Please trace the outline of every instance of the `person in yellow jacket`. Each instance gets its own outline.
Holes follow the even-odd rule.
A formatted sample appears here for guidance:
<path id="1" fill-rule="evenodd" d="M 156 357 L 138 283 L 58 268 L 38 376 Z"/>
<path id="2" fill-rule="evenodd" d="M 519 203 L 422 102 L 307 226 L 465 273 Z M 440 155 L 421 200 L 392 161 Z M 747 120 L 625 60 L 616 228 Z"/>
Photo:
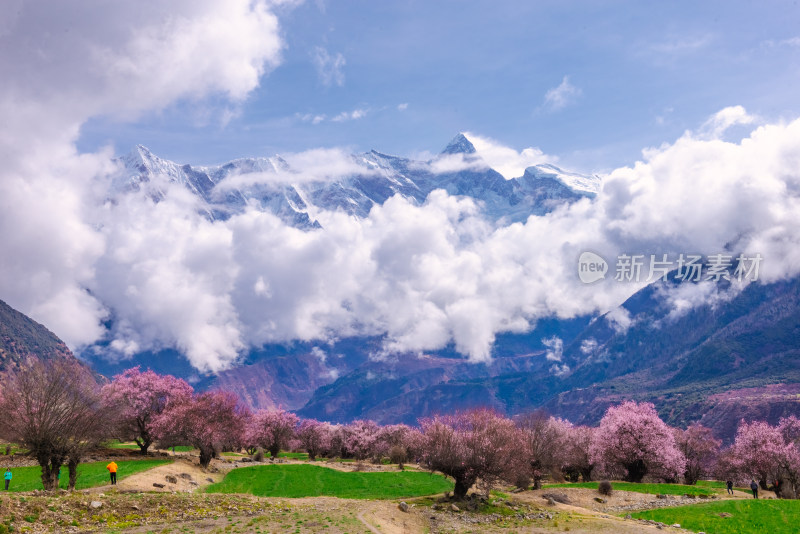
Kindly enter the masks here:
<path id="1" fill-rule="evenodd" d="M 112 460 L 106 467 L 110 474 L 111 483 L 112 485 L 116 485 L 116 476 L 118 467 L 116 463 Z"/>

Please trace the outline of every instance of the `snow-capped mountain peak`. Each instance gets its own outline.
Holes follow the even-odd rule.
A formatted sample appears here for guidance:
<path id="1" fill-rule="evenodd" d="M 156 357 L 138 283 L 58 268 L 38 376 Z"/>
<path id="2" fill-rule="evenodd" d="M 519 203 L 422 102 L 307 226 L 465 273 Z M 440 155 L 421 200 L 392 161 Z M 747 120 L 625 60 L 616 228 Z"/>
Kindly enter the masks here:
<path id="1" fill-rule="evenodd" d="M 596 175 L 586 175 L 568 171 L 565 171 L 554 165 L 545 163 L 526 168 L 523 179 L 543 179 L 547 178 L 557 180 L 573 191 L 594 196 L 600 191 L 602 179 Z"/>
<path id="2" fill-rule="evenodd" d="M 502 224 L 526 220 L 531 214 L 542 215 L 563 204 L 596 194 L 601 179 L 566 171 L 549 164 L 530 166 L 522 177 L 508 180 L 485 164 L 444 166 L 385 154 L 375 151 L 351 155 L 352 169 L 344 175 L 307 178 L 301 169 L 294 169 L 281 156 L 237 159 L 218 166 L 195 166 L 175 163 L 157 156 L 144 146 L 137 145 L 130 153 L 118 159 L 122 171 L 114 179 L 114 194 L 135 194 L 142 191 L 158 203 L 167 193 L 166 182 L 183 185 L 202 200 L 200 212 L 209 219 L 225 219 L 248 208 L 271 212 L 292 226 L 307 229 L 318 227 L 315 215 L 322 211 L 341 211 L 357 217 L 366 217 L 374 205 L 381 205 L 389 198 L 399 195 L 415 203 L 422 203 L 434 189 L 446 189 L 449 194 L 474 198 L 482 208 L 485 216 Z M 439 157 L 444 159 L 463 156 L 465 160 L 480 160 L 474 146 L 464 134 L 457 134 Z M 298 181 L 292 180 L 293 175 L 305 177 Z"/>
<path id="3" fill-rule="evenodd" d="M 440 154 L 476 154 L 477 152 L 471 141 L 462 133 L 458 133 L 450 142 Z"/>

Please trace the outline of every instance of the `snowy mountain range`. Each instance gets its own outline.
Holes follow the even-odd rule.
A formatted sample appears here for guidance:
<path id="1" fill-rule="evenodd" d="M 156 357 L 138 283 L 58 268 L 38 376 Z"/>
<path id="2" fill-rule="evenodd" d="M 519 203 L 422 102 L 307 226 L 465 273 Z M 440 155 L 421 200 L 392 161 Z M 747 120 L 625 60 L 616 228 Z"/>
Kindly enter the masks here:
<path id="1" fill-rule="evenodd" d="M 551 164 L 542 164 L 528 167 L 522 176 L 508 179 L 488 166 L 464 134 L 457 134 L 439 155 L 426 162 L 384 154 L 374 151 L 347 156 L 347 172 L 332 176 L 309 175 L 303 168 L 293 168 L 282 156 L 237 159 L 219 166 L 201 166 L 183 165 L 158 157 L 141 144 L 118 160 L 121 171 L 114 179 L 113 194 L 144 192 L 156 201 L 163 198 L 170 184 L 180 184 L 200 198 L 203 212 L 209 219 L 225 219 L 250 207 L 271 212 L 288 224 L 304 230 L 320 226 L 314 215 L 321 210 L 340 211 L 359 217 L 366 217 L 373 206 L 382 204 L 395 194 L 421 204 L 434 189 L 445 189 L 449 194 L 470 197 L 478 202 L 486 216 L 502 224 L 524 221 L 531 215 L 542 215 L 561 205 L 595 195 L 601 187 L 601 178 L 565 171 Z"/>

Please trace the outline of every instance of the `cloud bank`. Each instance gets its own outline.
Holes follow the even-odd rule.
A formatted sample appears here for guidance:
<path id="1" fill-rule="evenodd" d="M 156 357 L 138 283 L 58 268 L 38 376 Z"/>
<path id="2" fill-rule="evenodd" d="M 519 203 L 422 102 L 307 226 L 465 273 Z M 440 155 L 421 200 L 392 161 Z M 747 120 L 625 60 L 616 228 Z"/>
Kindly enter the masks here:
<path id="1" fill-rule="evenodd" d="M 0 297 L 45 324 L 75 348 L 107 340 L 111 354 L 121 358 L 149 348 L 178 347 L 199 370 L 216 371 L 232 365 L 251 346 L 297 339 L 324 342 L 352 335 L 383 335 L 385 352 L 419 353 L 451 343 L 474 362 L 488 361 L 497 332 L 527 332 L 540 318 L 610 311 L 641 286 L 611 279 L 588 285 L 580 284 L 575 267 L 581 251 L 593 250 L 610 259 L 622 253 L 658 254 L 740 252 L 762 253 L 761 279 L 767 282 L 798 274 L 800 259 L 800 120 L 760 125 L 741 108 L 727 108 L 672 143 L 644 151 L 642 161 L 606 175 L 600 194 L 523 222 L 500 227 L 484 218 L 476 202 L 435 190 L 421 206 L 396 196 L 362 219 L 323 210 L 315 214 L 323 228 L 304 231 L 284 225 L 276 216 L 252 207 L 224 221 L 209 221 L 200 214 L 200 199 L 178 185 L 165 184 L 162 202 L 137 193 L 108 198 L 114 167 L 111 149 L 80 155 L 74 145 L 82 123 L 96 115 L 134 116 L 162 108 L 177 100 L 223 95 L 231 102 L 241 101 L 280 60 L 279 22 L 266 1 L 205 1 L 98 6 L 89 2 L 44 5 L 22 4 L 0 31 L 0 67 L 7 76 L 0 90 L 0 113 L 8 126 L 0 134 L 0 249 Z M 470 133 L 480 156 L 493 167 L 512 177 L 545 156 L 533 150 L 518 152 Z M 334 173 L 347 173 L 347 158 L 337 149 L 291 155 L 293 167 L 316 177 L 334 162 Z M 738 140 L 723 140 L 731 125 L 753 130 Z M 699 296 L 676 295 L 676 305 L 688 306 Z"/>

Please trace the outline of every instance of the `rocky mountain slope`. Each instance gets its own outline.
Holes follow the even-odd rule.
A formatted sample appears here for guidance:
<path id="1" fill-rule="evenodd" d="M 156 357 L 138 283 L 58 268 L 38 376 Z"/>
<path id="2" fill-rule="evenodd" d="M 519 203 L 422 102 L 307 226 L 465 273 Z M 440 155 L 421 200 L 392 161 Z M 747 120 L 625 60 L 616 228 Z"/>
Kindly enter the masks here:
<path id="1" fill-rule="evenodd" d="M 0 377 L 4 377 L 17 370 L 28 361 L 32 359 L 48 360 L 53 359 L 71 359 L 75 358 L 67 346 L 54 334 L 40 324 L 9 306 L 0 299 Z"/>

